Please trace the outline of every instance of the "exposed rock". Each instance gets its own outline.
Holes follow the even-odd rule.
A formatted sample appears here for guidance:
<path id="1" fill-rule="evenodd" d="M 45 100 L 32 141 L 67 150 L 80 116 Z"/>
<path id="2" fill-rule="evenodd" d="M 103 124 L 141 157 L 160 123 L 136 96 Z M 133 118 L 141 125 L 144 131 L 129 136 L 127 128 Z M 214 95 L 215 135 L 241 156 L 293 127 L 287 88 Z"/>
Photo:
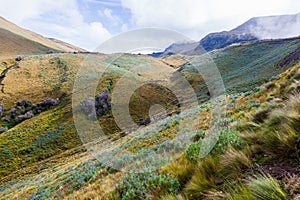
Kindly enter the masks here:
<path id="1" fill-rule="evenodd" d="M 143 125 L 146 126 L 151 123 L 151 118 L 148 116 L 146 117 L 139 122 L 138 125 L 141 126 Z"/>
<path id="2" fill-rule="evenodd" d="M 21 56 L 17 56 L 15 59 L 15 61 L 21 61 L 22 59 L 22 57 Z"/>
<path id="3" fill-rule="evenodd" d="M 55 52 L 52 50 L 50 50 L 45 53 L 47 54 L 53 54 Z"/>

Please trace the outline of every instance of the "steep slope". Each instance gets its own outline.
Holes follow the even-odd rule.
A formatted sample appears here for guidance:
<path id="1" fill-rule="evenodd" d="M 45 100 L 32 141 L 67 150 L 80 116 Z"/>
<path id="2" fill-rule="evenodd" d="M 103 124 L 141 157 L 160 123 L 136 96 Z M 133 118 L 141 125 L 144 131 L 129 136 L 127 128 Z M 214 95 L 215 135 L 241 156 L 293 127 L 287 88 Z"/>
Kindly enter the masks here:
<path id="1" fill-rule="evenodd" d="M 16 196 L 21 199 L 47 199 L 51 198 L 72 199 L 79 195 L 86 199 L 90 198 L 95 199 L 96 195 L 118 194 L 116 188 L 123 174 L 104 165 L 101 161 L 96 159 L 83 147 L 73 121 L 71 98 L 74 80 L 77 72 L 86 55 L 82 54 L 59 54 L 57 55 L 48 55 L 30 56 L 18 63 L 18 67 L 9 71 L 3 81 L 3 91 L 0 95 L 0 101 L 6 108 L 6 112 L 20 100 L 29 100 L 35 103 L 40 102 L 49 97 L 54 98 L 60 98 L 61 103 L 57 106 L 17 125 L 0 135 L 0 198 L 7 199 L 12 199 Z M 198 128 L 200 132 L 189 134 L 189 127 L 185 127 L 187 137 L 192 137 L 198 133 L 197 138 L 201 137 L 201 131 L 209 130 L 212 118 L 212 111 L 215 105 L 223 105 L 228 111 L 225 116 L 231 119 L 224 125 L 242 120 L 247 121 L 250 117 L 246 113 L 253 113 L 266 101 L 268 89 L 264 94 L 253 94 L 256 98 L 253 103 L 247 96 L 272 77 L 276 79 L 280 73 L 298 61 L 300 44 L 299 38 L 282 40 L 261 41 L 250 44 L 229 47 L 209 53 L 218 67 L 229 93 L 229 99 L 224 99 L 220 102 L 212 100 L 185 112 L 178 113 L 133 131 L 128 135 L 120 131 L 116 125 L 112 113 L 99 117 L 99 123 L 109 136 L 107 144 L 99 144 L 101 150 L 106 151 L 111 148 L 118 147 L 119 153 L 125 157 L 115 156 L 116 160 L 122 165 L 129 161 L 126 153 L 142 153 L 158 149 L 162 146 L 176 140 L 178 127 L 180 122 L 187 126 L 196 122 L 198 115 L 202 116 Z M 126 74 L 142 78 L 154 78 L 154 69 L 160 69 L 160 75 L 164 82 L 177 70 L 183 74 L 198 94 L 200 101 L 209 100 L 206 86 L 201 77 L 187 62 L 192 57 L 174 56 L 158 59 L 147 56 L 126 54 L 115 60 L 108 55 L 91 55 L 92 61 L 99 62 L 105 60 L 110 62 L 112 66 L 90 71 L 92 76 L 103 75 L 96 92 L 101 92 L 103 88 L 109 88 L 113 91 L 120 78 Z M 148 114 L 150 103 L 172 102 L 175 98 L 167 90 L 161 87 L 152 87 L 147 85 L 134 93 L 130 108 L 132 117 L 136 122 Z M 162 180 L 169 180 L 174 177 L 167 177 Z M 208 64 L 203 61 L 195 64 Z M 231 140 L 233 138 L 225 138 L 224 141 Z M 7 125 L 1 121 L 1 126 Z M 230 130 L 226 133 L 236 133 Z M 237 97 L 239 101 L 234 104 Z M 167 172 L 172 173 L 173 168 Z M 179 143 L 174 143 L 181 148 Z M 170 108 L 173 104 L 167 104 Z"/>
<path id="2" fill-rule="evenodd" d="M 265 105 L 274 105 L 274 101 L 278 101 L 278 97 L 284 98 L 289 93 L 294 93 L 291 87 L 295 88 L 299 87 L 299 83 L 295 82 L 295 77 L 299 77 L 299 63 L 269 83 L 263 85 L 258 91 L 249 93 L 242 93 L 234 95 L 230 95 L 221 103 L 228 109 L 226 115 L 229 132 L 224 132 L 224 135 L 229 133 L 228 139 L 225 135 L 222 142 L 218 143 L 221 150 L 225 151 L 207 159 L 199 159 L 199 163 L 194 163 L 188 160 L 184 155 L 174 163 L 167 167 L 146 177 L 146 179 L 158 176 L 160 182 L 154 181 L 150 183 L 155 184 L 168 184 L 165 188 L 166 190 L 172 186 L 168 181 L 176 185 L 172 180 L 179 180 L 180 188 L 180 192 L 185 193 L 192 199 L 198 199 L 204 195 L 202 192 L 196 193 L 198 190 L 203 191 L 210 190 L 210 195 L 220 195 L 230 193 L 235 194 L 240 191 L 232 191 L 232 187 L 236 186 L 236 180 L 243 181 L 246 174 L 252 177 L 256 172 L 260 172 L 270 173 L 272 170 L 267 163 L 271 157 L 267 154 L 262 154 L 260 149 L 256 149 L 258 144 L 254 143 L 249 154 L 248 144 L 243 143 L 239 143 L 240 137 L 235 130 L 236 121 L 248 122 L 259 108 L 265 108 Z M 135 174 L 127 179 L 125 173 L 114 170 L 102 165 L 100 161 L 94 157 L 83 148 L 74 148 L 56 156 L 41 161 L 29 167 L 24 166 L 21 170 L 16 171 L 1 179 L 0 190 L 0 197 L 6 199 L 12 199 L 16 196 L 23 199 L 45 199 L 49 198 L 72 199 L 120 199 L 128 190 L 119 184 L 127 181 L 128 186 L 131 190 L 138 190 L 142 189 L 138 185 L 138 175 Z M 128 136 L 120 139 L 118 143 L 110 142 L 109 146 L 124 144 L 130 149 L 141 149 L 144 151 L 152 147 L 150 142 L 163 142 L 165 137 L 169 140 L 172 132 L 176 127 L 175 120 L 191 120 L 194 116 L 199 114 L 205 119 L 209 118 L 211 109 L 216 102 L 209 102 L 196 108 L 192 112 L 179 114 L 179 115 L 152 125 L 152 127 L 161 126 L 166 129 L 158 136 L 153 138 L 149 137 L 145 141 L 139 137 L 132 137 Z M 134 135 L 143 134 L 146 130 L 148 135 L 153 136 L 158 129 L 149 129 L 143 128 L 132 134 Z M 51 137 L 56 137 L 57 133 L 49 131 L 48 137 L 40 138 L 41 142 L 47 139 L 51 142 Z M 215 182 L 220 175 L 224 179 L 223 175 L 232 176 L 227 178 L 226 185 L 223 181 Z M 149 190 L 154 197 L 161 198 L 159 190 Z M 205 130 L 205 127 L 209 126 L 209 120 L 205 120 L 199 130 Z M 210 172 L 215 169 L 229 170 L 222 174 Z M 171 177 L 163 178 L 158 174 L 169 174 L 172 173 Z M 297 174 L 290 179 L 292 184 L 294 179 L 299 180 Z M 196 191 L 192 187 L 192 183 L 199 184 Z M 212 177 L 212 181 L 204 182 L 205 181 L 197 182 L 197 180 L 206 180 Z M 17 137 L 17 133 L 11 133 L 12 139 Z M 172 192 L 172 196 L 178 192 L 178 187 Z M 144 195 L 141 193 L 137 192 L 132 195 Z M 219 158 L 223 162 L 219 166 Z M 275 166 L 277 170 L 285 170 Z M 292 190 L 297 196 L 297 190 Z M 44 114 L 41 120 L 46 119 Z M 280 173 L 275 171 L 272 175 Z M 236 149 L 231 149 L 234 144 Z M 207 173 L 208 177 L 202 175 Z M 4 154 L 9 157 L 9 153 Z M 225 167 L 234 167 L 229 169 Z M 229 144 L 225 143 L 229 140 Z M 44 113 L 47 115 L 51 113 Z M 298 187 L 298 185 L 291 186 Z"/>
<path id="3" fill-rule="evenodd" d="M 49 48 L 52 49 L 59 51 L 67 52 L 82 51 L 86 51 L 82 49 L 68 44 L 67 46 L 65 43 L 57 42 L 30 31 L 24 29 L 8 21 L 2 17 L 0 17 L 0 28 L 4 29 L 11 32 L 15 34 L 23 37 L 29 40 L 33 41 Z M 2 39 L 1 37 L 1 42 L 6 42 L 5 41 L 3 37 Z"/>
<path id="4" fill-rule="evenodd" d="M 32 53 L 30 54 L 40 53 L 44 53 L 50 50 L 55 50 L 41 44 L 25 38 L 19 35 L 13 33 L 4 29 L 0 28 L 0 53 L 1 55 L 10 54 L 15 54 L 13 55 Z"/>
<path id="5" fill-rule="evenodd" d="M 46 38 L 56 43 L 57 44 L 59 44 L 70 49 L 73 49 L 76 53 L 76 51 L 81 52 L 85 52 L 87 51 L 83 49 L 75 46 L 71 44 L 65 42 L 54 38 Z"/>
<path id="6" fill-rule="evenodd" d="M 245 92 L 258 86 L 269 80 L 272 77 L 285 70 L 290 65 L 294 63 L 300 57 L 298 52 L 300 47 L 300 37 L 297 38 L 259 41 L 247 44 L 232 46 L 222 49 L 213 51 L 209 53 L 215 64 L 219 70 L 228 93 L 235 92 Z M 205 84 L 202 79 L 195 70 L 195 66 L 199 67 L 204 66 L 208 63 L 204 62 L 199 62 L 192 65 L 188 63 L 181 66 L 178 70 L 181 71 L 190 82 L 200 98 L 207 98 L 206 91 L 202 89 L 205 88 Z"/>
<path id="7" fill-rule="evenodd" d="M 235 43 L 248 42 L 257 40 L 259 39 L 255 36 L 249 33 L 232 33 L 231 31 L 227 32 L 228 31 L 224 31 L 222 32 L 209 34 L 202 39 L 200 40 L 199 44 L 194 50 L 191 54 L 201 54 L 201 50 L 205 49 L 207 51 L 211 51 L 211 50 L 223 48 Z"/>
<path id="8" fill-rule="evenodd" d="M 178 43 L 173 44 L 166 48 L 162 55 L 164 56 L 169 55 L 177 54 L 188 55 L 193 54 L 194 51 L 197 46 L 199 45 L 198 42 L 193 42 L 189 43 L 182 43 L 176 44 Z"/>

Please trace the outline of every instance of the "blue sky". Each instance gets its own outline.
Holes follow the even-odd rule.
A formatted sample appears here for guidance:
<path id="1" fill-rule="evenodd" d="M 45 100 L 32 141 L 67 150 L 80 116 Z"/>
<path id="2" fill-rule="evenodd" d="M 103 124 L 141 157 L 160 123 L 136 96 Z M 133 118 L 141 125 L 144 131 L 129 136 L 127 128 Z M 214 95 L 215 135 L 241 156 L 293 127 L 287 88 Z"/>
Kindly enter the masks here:
<path id="1" fill-rule="evenodd" d="M 177 31 L 194 40 L 199 40 L 208 33 L 212 32 L 232 29 L 252 17 L 268 15 L 293 14 L 300 12 L 300 1 L 296 0 L 212 0 L 209 1 L 205 0 L 58 0 L 54 1 L 48 0 L 0 0 L 0 15 L 22 27 L 33 31 L 48 37 L 53 37 L 81 47 L 91 51 L 103 42 L 116 35 L 129 30 L 148 27 L 164 28 Z"/>

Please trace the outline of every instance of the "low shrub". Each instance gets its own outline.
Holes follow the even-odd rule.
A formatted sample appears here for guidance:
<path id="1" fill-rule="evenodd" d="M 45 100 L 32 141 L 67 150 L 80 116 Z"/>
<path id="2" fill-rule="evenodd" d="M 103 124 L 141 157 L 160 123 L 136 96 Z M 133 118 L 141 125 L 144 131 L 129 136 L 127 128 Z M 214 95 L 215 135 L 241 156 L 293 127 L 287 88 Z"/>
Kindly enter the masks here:
<path id="1" fill-rule="evenodd" d="M 157 197 L 162 196 L 168 194 L 172 194 L 177 195 L 179 188 L 179 182 L 177 178 L 175 178 L 170 174 L 161 174 L 161 175 L 154 173 L 155 174 L 148 172 L 144 173 L 130 173 L 124 176 L 123 180 L 122 180 L 118 189 L 122 200 L 133 200 L 140 199 L 147 200 L 151 198 L 152 195 Z"/>
<path id="2" fill-rule="evenodd" d="M 234 130 L 229 128 L 226 128 L 221 130 L 216 134 L 219 135 L 218 140 L 215 145 L 211 150 L 208 155 L 217 155 L 225 152 L 230 146 L 238 148 L 241 146 L 242 142 L 239 136 L 238 137 L 238 132 Z M 186 152 L 186 157 L 189 161 L 196 162 L 200 160 L 200 158 L 202 158 L 206 152 L 207 145 L 210 145 L 208 141 L 203 140 L 199 140 L 199 141 L 192 143 L 188 148 Z"/>

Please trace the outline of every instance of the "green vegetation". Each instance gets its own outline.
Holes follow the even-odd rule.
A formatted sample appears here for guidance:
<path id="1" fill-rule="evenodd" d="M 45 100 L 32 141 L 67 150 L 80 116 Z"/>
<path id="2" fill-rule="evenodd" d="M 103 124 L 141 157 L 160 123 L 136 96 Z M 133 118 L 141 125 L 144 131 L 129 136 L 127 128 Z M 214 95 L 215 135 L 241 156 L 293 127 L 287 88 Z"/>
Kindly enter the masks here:
<path id="1" fill-rule="evenodd" d="M 260 200 L 270 199 L 271 200 L 283 200 L 287 198 L 287 197 L 286 193 L 282 190 L 278 182 L 273 178 L 269 175 L 267 176 L 257 177 L 253 179 L 250 180 L 248 184 L 249 189 L 254 198 Z"/>
<path id="2" fill-rule="evenodd" d="M 222 99 L 208 101 L 190 109 L 181 112 L 171 91 L 163 87 L 149 84 L 136 90 L 130 103 L 130 113 L 135 123 L 147 115 L 152 102 L 162 103 L 171 116 L 152 122 L 149 126 L 140 127 L 129 134 L 121 132 L 117 126 L 111 112 L 99 118 L 99 123 L 108 137 L 107 142 L 97 144 L 97 159 L 82 144 L 76 131 L 72 117 L 71 99 L 72 87 L 76 73 L 84 57 L 80 54 L 46 55 L 26 58 L 20 65 L 20 69 L 12 71 L 6 76 L 4 89 L 11 95 L 2 94 L 3 103 L 9 110 L 19 99 L 26 99 L 35 103 L 42 101 L 45 97 L 60 98 L 60 105 L 38 115 L 15 126 L 0 136 L 0 199 L 84 199 L 180 199 L 184 200 L 201 199 L 243 199 L 247 200 L 264 199 L 300 199 L 300 178 L 298 172 L 300 149 L 299 145 L 300 129 L 299 63 L 293 66 L 286 66 L 277 70 L 277 63 L 300 46 L 297 41 L 285 42 L 261 42 L 226 48 L 211 53 L 219 67 L 227 88 L 230 93 Z M 99 82 L 97 93 L 107 87 L 111 93 L 124 72 L 135 72 L 138 66 L 146 68 L 156 65 L 163 68 L 164 64 L 148 56 L 127 55 L 115 61 Z M 154 165 L 147 165 L 148 170 L 138 173 L 121 171 L 130 169 L 142 158 L 148 161 L 155 161 Z M 212 133 L 218 140 L 207 156 L 201 153 Z M 193 81 L 193 86 L 197 87 L 201 78 L 194 76 L 184 64 L 182 73 Z M 217 129 L 211 127 L 216 122 L 213 111 L 216 106 L 220 107 L 222 121 Z M 203 100 L 209 99 L 204 84 L 198 91 Z M 18 77 L 23 84 L 17 88 L 14 82 L 14 77 Z M 103 72 L 103 68 L 91 72 L 93 77 Z M 163 75 L 171 74 L 175 70 L 168 67 Z M 158 158 L 155 153 L 168 152 L 165 156 Z M 154 74 L 139 74 L 140 78 L 150 77 Z M 94 56 L 101 60 L 110 58 L 101 55 Z M 186 139 L 186 143 L 180 142 L 182 138 Z M 254 77 L 252 73 L 259 74 Z"/>
<path id="3" fill-rule="evenodd" d="M 209 154 L 212 155 L 223 153 L 229 148 L 232 147 L 240 147 L 241 145 L 241 141 L 238 135 L 238 132 L 229 128 L 224 128 L 226 129 L 220 130 L 216 133 L 218 135 L 218 139 L 212 150 L 211 150 Z M 202 152 L 206 146 L 208 142 L 204 142 L 201 140 L 198 141 L 190 145 L 186 152 L 186 158 L 191 161 L 197 161 L 204 156 Z M 200 137 L 197 135 L 196 135 L 196 136 Z"/>
<path id="4" fill-rule="evenodd" d="M 156 196 L 159 197 L 165 194 L 171 194 L 176 195 L 178 191 L 179 185 L 177 178 L 173 178 L 172 175 L 168 175 L 162 174 L 158 175 L 157 173 L 130 173 L 132 174 L 125 175 L 118 189 L 122 200 L 148 199 L 152 196 Z"/>

